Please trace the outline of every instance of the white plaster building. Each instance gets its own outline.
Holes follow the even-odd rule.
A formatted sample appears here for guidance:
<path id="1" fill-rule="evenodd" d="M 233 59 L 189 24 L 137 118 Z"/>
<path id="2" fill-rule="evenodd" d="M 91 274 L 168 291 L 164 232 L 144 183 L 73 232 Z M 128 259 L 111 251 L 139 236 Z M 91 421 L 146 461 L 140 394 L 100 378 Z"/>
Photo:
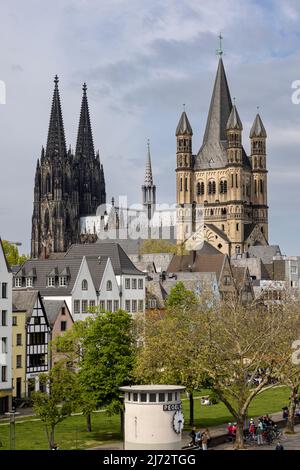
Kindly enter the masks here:
<path id="1" fill-rule="evenodd" d="M 131 313 L 144 312 L 145 306 L 145 282 L 146 274 L 137 269 L 119 245 L 115 243 L 107 244 L 96 244 L 90 245 L 72 245 L 64 257 L 57 259 L 35 260 L 28 260 L 20 270 L 16 273 L 14 283 L 16 289 L 20 288 L 37 289 L 46 300 L 65 300 L 75 321 L 82 320 L 92 313 L 93 308 L 98 307 L 102 310 L 115 311 L 121 308 Z"/>
<path id="2" fill-rule="evenodd" d="M 10 410 L 11 406 L 12 388 L 12 365 L 11 365 L 12 349 L 12 274 L 9 266 L 6 260 L 1 240 L 0 238 L 0 316 L 0 342 L 1 340 L 0 349 L 0 414 L 4 413 Z"/>

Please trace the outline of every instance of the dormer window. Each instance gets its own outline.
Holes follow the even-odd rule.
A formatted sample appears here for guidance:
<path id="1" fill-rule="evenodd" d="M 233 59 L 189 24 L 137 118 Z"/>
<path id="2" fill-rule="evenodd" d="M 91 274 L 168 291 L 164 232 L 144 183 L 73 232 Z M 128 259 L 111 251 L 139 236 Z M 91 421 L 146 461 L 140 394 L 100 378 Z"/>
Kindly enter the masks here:
<path id="1" fill-rule="evenodd" d="M 59 283 L 60 287 L 65 287 L 67 284 L 67 277 L 65 276 L 60 276 L 59 279 Z"/>
<path id="2" fill-rule="evenodd" d="M 22 287 L 22 278 L 18 277 L 19 278 L 15 278 L 15 287 L 19 288 Z"/>
<path id="3" fill-rule="evenodd" d="M 55 287 L 55 277 L 51 276 L 49 276 L 47 280 L 47 286 L 50 287 Z"/>
<path id="4" fill-rule="evenodd" d="M 26 280 L 26 287 L 33 287 L 33 278 L 31 277 L 27 277 Z"/>

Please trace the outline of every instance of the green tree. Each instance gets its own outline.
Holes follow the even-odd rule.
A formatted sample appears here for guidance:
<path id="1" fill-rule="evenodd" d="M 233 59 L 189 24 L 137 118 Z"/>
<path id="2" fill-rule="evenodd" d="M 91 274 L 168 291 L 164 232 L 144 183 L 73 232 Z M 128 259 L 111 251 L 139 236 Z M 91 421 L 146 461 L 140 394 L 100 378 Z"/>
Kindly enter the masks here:
<path id="1" fill-rule="evenodd" d="M 174 379 L 186 386 L 188 390 L 200 387 L 205 380 L 211 384 L 211 388 L 231 413 L 238 425 L 236 444 L 236 448 L 244 448 L 243 430 L 249 406 L 254 398 L 264 389 L 274 385 L 271 379 L 280 377 L 291 354 L 291 338 L 297 339 L 297 332 L 293 331 L 288 341 L 285 334 L 290 327 L 289 309 L 280 305 L 267 308 L 255 305 L 242 306 L 236 299 L 224 300 L 214 304 L 206 297 L 199 304 L 167 310 L 166 314 L 146 318 L 140 329 L 143 340 L 139 348 L 136 369 L 136 376 L 143 380 L 171 383 Z M 258 376 L 260 381 L 256 383 Z"/>
<path id="2" fill-rule="evenodd" d="M 132 318 L 127 312 L 120 310 L 116 312 L 98 312 L 84 321 L 75 322 L 71 331 L 58 340 L 56 344 L 59 349 L 60 353 L 64 353 L 67 360 L 74 363 L 78 376 L 78 391 L 76 405 L 87 417 L 87 429 L 91 431 L 91 413 L 95 408 L 105 407 L 114 412 L 121 404 L 119 398 L 120 392 L 118 387 L 132 382 L 132 371 L 135 358 L 134 340 L 132 326 Z"/>
<path id="3" fill-rule="evenodd" d="M 279 346 L 281 349 L 282 358 L 285 362 L 278 375 L 278 379 L 289 388 L 290 392 L 287 423 L 286 428 L 289 433 L 295 433 L 295 411 L 297 403 L 298 393 L 300 386 L 300 362 L 299 358 L 300 338 L 300 311 L 299 300 L 288 300 L 285 305 L 285 321 L 289 323 L 283 332 L 283 340 Z M 289 299 L 294 299 L 291 295 Z"/>
<path id="4" fill-rule="evenodd" d="M 190 408 L 190 413 L 189 422 L 193 426 L 194 418 L 194 409 L 193 390 L 201 383 L 201 379 L 195 375 L 195 371 L 191 369 L 191 358 L 194 353 L 193 344 L 188 341 L 190 334 L 190 318 L 193 312 L 199 308 L 198 303 L 198 299 L 194 293 L 186 288 L 182 282 L 178 282 L 171 290 L 166 305 L 166 312 L 162 314 L 158 312 L 153 312 L 144 317 L 142 315 L 136 319 L 137 325 L 138 336 L 141 340 L 139 344 L 135 373 L 136 379 L 145 383 L 177 383 L 185 386 L 189 396 Z"/>
<path id="5" fill-rule="evenodd" d="M 60 361 L 50 370 L 48 374 L 40 374 L 40 381 L 45 387 L 46 391 L 44 392 L 38 391 L 33 394 L 33 408 L 36 414 L 44 424 L 49 446 L 49 450 L 53 448 L 55 441 L 55 426 L 69 416 L 73 410 L 74 399 L 76 398 L 75 393 L 77 387 L 76 382 L 76 374 L 66 366 L 65 361 Z"/>
<path id="6" fill-rule="evenodd" d="M 4 240 L 2 242 L 4 250 L 5 255 L 8 262 L 11 266 L 21 265 L 25 263 L 25 262 L 29 257 L 30 256 L 24 254 L 20 256 L 18 248 L 16 245 Z"/>
<path id="7" fill-rule="evenodd" d="M 143 242 L 140 249 L 140 253 L 142 254 L 163 253 L 176 253 L 177 251 L 177 246 L 167 240 L 160 240 L 150 239 L 152 240 L 147 240 L 143 241 Z"/>
<path id="8" fill-rule="evenodd" d="M 194 292 L 185 288 L 184 283 L 180 281 L 176 283 L 174 287 L 171 290 L 169 294 L 166 302 L 166 306 L 169 311 L 180 309 L 190 309 L 198 303 L 198 300 Z"/>

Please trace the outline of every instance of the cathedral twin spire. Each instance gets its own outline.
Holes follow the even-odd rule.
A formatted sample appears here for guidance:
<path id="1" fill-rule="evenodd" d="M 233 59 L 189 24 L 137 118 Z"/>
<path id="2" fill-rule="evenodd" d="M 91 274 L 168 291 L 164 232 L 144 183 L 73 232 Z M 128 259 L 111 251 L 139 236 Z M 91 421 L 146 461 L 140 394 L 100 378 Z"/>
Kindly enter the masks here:
<path id="1" fill-rule="evenodd" d="M 78 131 L 76 148 L 75 155 L 79 157 L 80 156 L 87 158 L 94 158 L 95 154 L 93 140 L 89 111 L 87 95 L 87 87 L 85 82 L 83 88 L 83 93 Z"/>
<path id="2" fill-rule="evenodd" d="M 46 151 L 46 156 L 50 157 L 57 156 L 55 155 L 62 157 L 66 155 L 66 145 L 64 129 L 60 98 L 58 84 L 59 80 L 56 74 L 54 81 L 55 84 L 54 89 L 50 118 Z"/>
<path id="3" fill-rule="evenodd" d="M 87 87 L 84 83 L 76 147 L 75 157 L 70 148 L 67 153 L 61 105 L 58 85 L 59 81 L 55 75 L 54 84 L 54 90 L 51 109 L 46 151 L 42 148 L 41 157 L 37 164 L 35 179 L 34 198 L 34 207 L 32 220 L 31 257 L 48 256 L 52 252 L 65 252 L 71 244 L 78 242 L 80 235 L 80 218 L 89 215 L 95 215 L 99 205 L 106 202 L 105 182 L 103 167 L 100 163 L 99 152 L 95 155 L 87 95 Z"/>
<path id="4" fill-rule="evenodd" d="M 46 151 L 46 156 L 51 157 L 57 155 L 62 156 L 66 155 L 66 144 L 63 120 L 62 114 L 60 97 L 58 85 L 59 81 L 57 74 L 54 80 L 54 90 L 52 102 Z M 87 95 L 87 86 L 85 82 L 83 85 L 83 92 L 79 122 L 75 155 L 79 157 L 81 156 L 87 158 L 95 158 L 95 154 L 90 117 Z"/>

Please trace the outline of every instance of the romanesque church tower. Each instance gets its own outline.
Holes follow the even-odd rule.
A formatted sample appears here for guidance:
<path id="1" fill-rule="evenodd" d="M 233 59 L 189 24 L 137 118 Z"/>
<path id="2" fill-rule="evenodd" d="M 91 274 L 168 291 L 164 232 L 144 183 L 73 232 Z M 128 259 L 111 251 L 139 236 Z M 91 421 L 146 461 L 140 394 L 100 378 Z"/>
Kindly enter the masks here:
<path id="1" fill-rule="evenodd" d="M 98 205 L 105 201 L 105 185 L 103 168 L 100 163 L 99 152 L 95 155 L 94 150 L 86 90 L 86 85 L 84 85 L 76 149 L 75 155 L 72 154 L 71 149 L 67 150 L 66 144 L 58 84 L 59 80 L 56 75 L 50 118 L 46 150 L 42 149 L 40 158 L 37 162 L 34 191 L 34 205 L 32 221 L 31 254 L 32 258 L 47 257 L 52 253 L 65 252 L 71 244 L 79 241 L 80 223 L 80 217 L 89 214 L 95 214 Z"/>
<path id="2" fill-rule="evenodd" d="M 246 155 L 242 142 L 243 125 L 236 106 L 232 102 L 222 59 L 220 55 L 202 146 L 197 154 L 193 154 L 192 149 L 193 132 L 185 110 L 181 116 L 176 130 L 177 150 L 176 189 L 178 210 L 177 227 L 177 241 L 181 246 L 189 239 L 192 228 L 194 231 L 194 212 L 192 208 L 198 204 L 203 206 L 204 214 L 204 239 L 222 252 L 231 256 L 245 252 L 252 245 L 259 244 L 268 245 L 267 169 L 266 164 L 266 131 L 258 113 L 250 132 L 251 156 Z"/>

